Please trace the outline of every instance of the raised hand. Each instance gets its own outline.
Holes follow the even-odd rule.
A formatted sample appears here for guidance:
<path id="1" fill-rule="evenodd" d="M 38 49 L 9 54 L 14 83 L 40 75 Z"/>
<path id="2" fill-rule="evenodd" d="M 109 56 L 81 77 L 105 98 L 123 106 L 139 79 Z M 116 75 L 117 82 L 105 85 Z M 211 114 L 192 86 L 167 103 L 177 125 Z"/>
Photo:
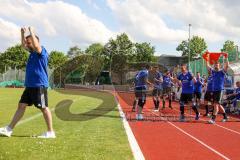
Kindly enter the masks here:
<path id="1" fill-rule="evenodd" d="M 24 33 L 22 34 L 26 33 L 26 29 L 27 31 L 26 27 L 22 27 L 21 29 L 21 33 Z"/>

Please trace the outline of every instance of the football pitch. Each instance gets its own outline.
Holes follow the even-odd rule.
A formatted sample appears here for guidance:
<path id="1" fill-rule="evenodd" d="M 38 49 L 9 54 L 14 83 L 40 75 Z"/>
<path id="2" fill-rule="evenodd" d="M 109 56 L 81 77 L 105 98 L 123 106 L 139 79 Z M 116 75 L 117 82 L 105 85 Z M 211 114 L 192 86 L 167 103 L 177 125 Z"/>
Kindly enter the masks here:
<path id="1" fill-rule="evenodd" d="M 22 159 L 26 160 L 35 159 L 50 159 L 52 160 L 59 159 L 96 160 L 125 160 L 133 159 L 132 153 L 121 120 L 114 97 L 110 93 L 93 91 L 67 90 L 49 90 L 48 94 L 49 98 L 49 108 L 51 109 L 53 116 L 53 124 L 57 138 L 55 139 L 39 139 L 34 137 L 41 134 L 46 131 L 46 127 L 44 119 L 40 111 L 33 106 L 27 108 L 24 116 L 20 122 L 16 127 L 11 138 L 4 137 L 0 137 L 0 159 L 8 160 L 9 159 Z M 15 111 L 23 89 L 14 89 L 0 88 L 0 127 L 7 125 L 11 119 Z"/>

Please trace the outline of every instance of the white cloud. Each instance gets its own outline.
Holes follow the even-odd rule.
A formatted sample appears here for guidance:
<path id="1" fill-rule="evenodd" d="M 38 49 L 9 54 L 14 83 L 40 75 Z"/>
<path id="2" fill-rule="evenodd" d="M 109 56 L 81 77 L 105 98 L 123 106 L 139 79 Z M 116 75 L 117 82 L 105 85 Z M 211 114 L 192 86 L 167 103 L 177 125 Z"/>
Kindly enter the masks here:
<path id="1" fill-rule="evenodd" d="M 0 18 L 0 38 L 1 36 L 0 41 L 0 52 L 1 52 L 5 51 L 8 47 L 19 42 L 20 37 L 21 36 L 17 33 L 21 31 L 20 30 L 18 26 L 13 23 L 6 21 Z"/>
<path id="2" fill-rule="evenodd" d="M 95 42 L 106 42 L 114 33 L 109 30 L 103 23 L 95 19 L 89 17 L 85 14 L 82 11 L 79 7 L 60 1 L 49 1 L 40 3 L 24 1 L 20 0 L 2 0 L 0 7 L 0 16 L 3 19 L 19 23 L 19 25 L 30 25 L 35 27 L 37 31 L 40 36 L 55 37 L 59 36 L 64 37 L 69 40 L 71 44 L 84 45 L 89 44 Z M 19 34 L 18 32 L 14 34 Z"/>
<path id="3" fill-rule="evenodd" d="M 188 38 L 188 23 L 192 24 L 191 33 L 195 35 L 202 36 L 209 43 L 221 43 L 225 40 L 230 39 L 237 39 L 240 35 L 240 23 L 238 15 L 240 15 L 240 1 L 234 1 L 234 5 L 231 1 L 223 0 L 219 1 L 219 0 L 206 1 L 200 0 L 147 0 L 124 0 L 120 1 L 116 0 L 108 0 L 108 5 L 112 10 L 119 22 L 122 30 L 127 32 L 133 37 L 138 40 L 152 41 L 155 45 L 164 43 L 168 44 L 172 42 L 177 43 L 180 41 Z M 180 22 L 180 24 L 176 24 L 173 22 Z"/>
<path id="4" fill-rule="evenodd" d="M 121 25 L 121 30 L 126 32 L 128 33 L 133 37 L 138 40 L 146 41 L 163 42 L 165 41 L 170 42 L 174 42 L 177 40 L 181 40 L 185 38 L 187 34 L 187 32 L 183 30 L 177 29 L 173 29 L 169 28 L 161 17 L 157 14 L 152 12 L 138 1 L 137 0 L 125 1 L 120 1 L 108 0 L 108 4 L 115 14 L 116 17 Z"/>

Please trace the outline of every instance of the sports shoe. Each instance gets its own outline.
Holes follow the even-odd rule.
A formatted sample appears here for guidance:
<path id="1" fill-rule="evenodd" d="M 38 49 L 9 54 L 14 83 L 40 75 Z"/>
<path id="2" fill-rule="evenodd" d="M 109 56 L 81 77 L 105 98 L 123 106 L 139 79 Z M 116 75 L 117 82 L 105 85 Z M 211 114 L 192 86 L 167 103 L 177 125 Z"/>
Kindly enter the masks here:
<path id="1" fill-rule="evenodd" d="M 53 131 L 48 131 L 39 136 L 36 138 L 56 138 L 55 132 Z"/>
<path id="2" fill-rule="evenodd" d="M 228 118 L 224 118 L 223 117 L 222 122 L 224 122 L 228 121 Z"/>
<path id="3" fill-rule="evenodd" d="M 6 127 L 0 128 L 0 135 L 8 137 L 11 137 L 12 133 L 12 129 L 7 126 Z"/>
<path id="4" fill-rule="evenodd" d="M 215 120 L 211 119 L 207 122 L 210 124 L 215 124 Z"/>
<path id="5" fill-rule="evenodd" d="M 184 115 L 180 115 L 179 121 L 181 122 L 185 122 L 185 116 Z"/>
<path id="6" fill-rule="evenodd" d="M 195 118 L 195 120 L 199 120 L 200 116 L 200 113 L 198 113 Z"/>
<path id="7" fill-rule="evenodd" d="M 155 109 L 152 111 L 157 112 L 159 111 L 158 108 L 153 108 Z"/>
<path id="8" fill-rule="evenodd" d="M 136 120 L 143 120 L 144 119 L 142 114 L 137 114 L 136 116 Z"/>

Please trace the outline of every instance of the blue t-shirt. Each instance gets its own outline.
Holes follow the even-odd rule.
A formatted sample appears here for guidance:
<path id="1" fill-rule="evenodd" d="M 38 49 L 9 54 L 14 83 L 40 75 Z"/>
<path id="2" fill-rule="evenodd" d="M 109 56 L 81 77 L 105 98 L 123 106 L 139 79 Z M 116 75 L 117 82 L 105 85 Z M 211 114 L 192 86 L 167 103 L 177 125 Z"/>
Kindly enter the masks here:
<path id="1" fill-rule="evenodd" d="M 166 88 L 171 87 L 172 83 L 171 82 L 171 78 L 168 76 L 163 76 L 163 88 Z"/>
<path id="2" fill-rule="evenodd" d="M 159 81 L 162 77 L 162 73 L 160 72 L 156 72 L 154 75 L 154 88 L 161 89 L 162 89 L 162 82 L 159 82 Z M 158 81 L 157 82 L 157 80 L 158 80 Z"/>
<path id="3" fill-rule="evenodd" d="M 143 70 L 139 71 L 139 72 L 136 77 L 136 87 L 145 87 L 146 89 L 147 85 L 146 87 L 147 83 L 146 85 L 146 80 L 148 77 L 148 70 Z"/>
<path id="4" fill-rule="evenodd" d="M 137 78 L 138 72 L 134 77 L 134 81 L 133 82 L 136 87 L 137 82 Z"/>
<path id="5" fill-rule="evenodd" d="M 196 78 L 196 83 L 194 83 L 194 91 L 196 92 L 200 92 L 201 94 L 202 90 L 202 86 L 203 80 L 200 76 L 200 78 Z"/>
<path id="6" fill-rule="evenodd" d="M 48 81 L 48 75 L 47 71 L 48 65 L 48 54 L 45 48 L 42 45 L 42 50 L 41 54 L 38 53 L 34 51 L 33 52 L 31 51 L 27 62 L 25 80 L 25 87 L 47 87 L 49 86 Z"/>
<path id="7" fill-rule="evenodd" d="M 212 92 L 213 90 L 213 77 L 211 76 L 209 76 L 207 80 L 207 91 Z"/>
<path id="8" fill-rule="evenodd" d="M 181 73 L 180 75 L 179 73 L 178 80 L 180 80 L 182 84 L 182 93 L 185 94 L 192 94 L 194 89 L 192 78 L 193 80 L 193 78 L 192 74 L 189 72 L 188 72 L 185 74 Z"/>
<path id="9" fill-rule="evenodd" d="M 213 70 L 211 70 L 213 79 L 213 91 L 220 91 L 224 89 L 224 79 L 226 74 L 224 70 L 217 71 Z"/>
<path id="10" fill-rule="evenodd" d="M 240 88 L 236 88 L 235 92 L 236 94 L 236 99 L 239 100 L 240 100 Z"/>

